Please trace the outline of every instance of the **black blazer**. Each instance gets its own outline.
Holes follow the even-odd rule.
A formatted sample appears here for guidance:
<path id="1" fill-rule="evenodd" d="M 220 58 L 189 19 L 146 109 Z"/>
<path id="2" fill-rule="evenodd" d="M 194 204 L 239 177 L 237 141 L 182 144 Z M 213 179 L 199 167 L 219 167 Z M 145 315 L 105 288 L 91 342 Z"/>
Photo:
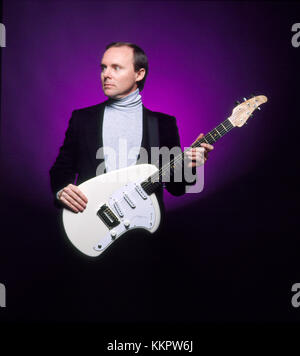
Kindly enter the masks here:
<path id="1" fill-rule="evenodd" d="M 99 164 L 103 163 L 103 159 L 96 159 L 96 153 L 99 148 L 103 146 L 102 139 L 102 129 L 104 109 L 108 100 L 100 104 L 73 111 L 65 137 L 63 144 L 60 148 L 57 158 L 50 170 L 50 176 L 51 188 L 54 195 L 54 200 L 57 207 L 61 206 L 56 199 L 56 193 L 61 189 L 71 183 L 79 185 L 81 183 L 96 176 L 96 170 Z M 169 148 L 176 146 L 180 147 L 179 135 L 175 117 L 157 112 L 152 112 L 143 106 L 143 136 L 141 146 L 145 148 L 148 152 L 149 162 L 141 162 L 144 163 L 151 163 L 151 147 L 161 147 L 165 146 Z M 178 196 L 185 193 L 186 182 L 171 182 L 165 184 L 166 189 L 172 194 Z M 162 186 L 156 193 L 162 209 L 163 207 Z"/>

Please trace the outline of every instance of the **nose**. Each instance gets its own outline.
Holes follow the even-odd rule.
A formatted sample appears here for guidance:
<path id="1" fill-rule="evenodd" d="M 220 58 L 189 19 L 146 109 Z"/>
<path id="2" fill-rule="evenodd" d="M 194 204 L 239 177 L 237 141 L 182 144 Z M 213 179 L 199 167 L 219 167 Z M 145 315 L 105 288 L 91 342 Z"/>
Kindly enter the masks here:
<path id="1" fill-rule="evenodd" d="M 111 78 L 111 73 L 110 69 L 106 68 L 104 69 L 103 69 L 102 73 L 104 81 L 106 78 Z"/>

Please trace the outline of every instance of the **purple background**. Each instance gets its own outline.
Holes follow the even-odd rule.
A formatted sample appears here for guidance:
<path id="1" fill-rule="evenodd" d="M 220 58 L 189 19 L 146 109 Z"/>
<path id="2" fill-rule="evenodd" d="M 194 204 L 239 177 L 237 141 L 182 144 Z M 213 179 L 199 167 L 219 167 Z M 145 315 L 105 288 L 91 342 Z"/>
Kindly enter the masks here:
<path id="1" fill-rule="evenodd" d="M 73 109 L 96 104 L 106 99 L 101 89 L 99 64 L 106 44 L 117 40 L 134 42 L 141 46 L 149 56 L 150 70 L 142 97 L 144 105 L 152 110 L 168 113 L 177 117 L 182 146 L 189 146 L 201 132 L 207 133 L 231 114 L 235 101 L 254 93 L 267 95 L 274 104 L 273 91 L 278 83 L 273 74 L 274 66 L 269 66 L 279 41 L 272 36 L 273 20 L 267 16 L 270 10 L 276 11 L 278 5 L 272 3 L 264 6 L 259 12 L 256 4 L 191 2 L 85 2 L 6 1 L 3 6 L 7 32 L 7 47 L 3 53 L 2 140 L 4 151 L 6 175 L 16 188 L 12 194 L 24 196 L 35 204 L 49 206 L 49 190 L 48 171 L 56 156 Z M 271 124 L 267 109 L 267 113 L 259 114 L 247 128 L 243 127 L 216 144 L 209 163 L 205 168 L 205 180 L 204 191 L 200 194 L 190 194 L 178 199 L 167 194 L 167 209 L 177 205 L 182 206 L 186 201 L 199 200 L 210 193 L 217 191 L 223 185 L 253 170 L 258 162 L 265 158 L 266 151 L 261 149 L 260 142 Z M 286 28 L 285 46 L 290 48 L 290 34 Z M 286 84 L 288 77 L 281 77 L 281 86 Z M 279 61 L 279 75 L 283 76 L 283 68 Z M 269 146 L 272 137 L 268 137 L 265 145 Z"/>
<path id="2" fill-rule="evenodd" d="M 6 320 L 65 321 L 109 321 L 226 322 L 230 321 L 275 322 L 299 321 L 299 312 L 291 306 L 291 285 L 299 281 L 300 264 L 298 254 L 300 245 L 295 231 L 299 231 L 299 149 L 298 145 L 299 119 L 299 75 L 300 49 L 291 46 L 291 26 L 299 20 L 300 7 L 294 3 L 250 2 L 142 1 L 137 2 L 91 1 L 7 1 L 3 8 L 3 20 L 7 33 L 7 47 L 2 49 L 1 146 L 1 191 L 3 198 L 0 210 L 3 236 L 0 251 L 0 281 L 8 286 L 10 307 L 0 315 Z M 234 130 L 217 143 L 205 167 L 205 186 L 203 192 L 178 198 L 167 195 L 167 228 L 158 239 L 129 239 L 112 250 L 108 258 L 91 263 L 79 257 L 61 237 L 50 190 L 48 172 L 62 143 L 72 110 L 98 103 L 106 99 L 101 91 L 99 63 L 106 44 L 113 41 L 129 41 L 139 44 L 149 56 L 150 70 L 141 98 L 147 108 L 177 116 L 182 147 L 189 145 L 201 131 L 206 133 L 230 115 L 235 102 L 252 93 L 265 95 L 270 99 L 245 127 Z"/>

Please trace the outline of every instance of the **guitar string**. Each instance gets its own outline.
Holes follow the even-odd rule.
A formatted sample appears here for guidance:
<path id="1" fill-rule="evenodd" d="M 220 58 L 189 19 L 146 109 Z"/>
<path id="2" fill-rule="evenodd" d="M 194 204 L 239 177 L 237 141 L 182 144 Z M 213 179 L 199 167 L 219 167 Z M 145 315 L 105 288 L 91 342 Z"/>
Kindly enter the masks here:
<path id="1" fill-rule="evenodd" d="M 182 161 L 184 157 L 184 153 L 190 150 L 195 147 L 198 147 L 205 141 L 210 144 L 212 144 L 216 142 L 232 129 L 234 127 L 228 117 L 227 119 L 217 126 L 202 138 L 195 141 L 189 148 L 179 155 L 177 156 L 167 164 L 161 168 L 158 172 L 156 172 L 146 180 L 145 187 L 148 187 L 154 183 L 150 181 L 152 177 L 152 181 L 154 175 L 156 180 L 157 177 L 159 183 L 159 177 L 163 175 L 165 172 L 170 170 L 170 166 L 173 166 L 173 171 L 174 169 L 174 162 L 177 161 L 177 162 Z M 217 133 L 219 137 L 216 137 L 215 133 Z M 159 166 L 159 162 L 155 163 Z M 218 138 L 215 141 L 214 137 Z M 209 141 L 209 139 L 209 135 L 211 138 Z M 213 142 L 210 142 L 211 139 Z"/>
<path id="2" fill-rule="evenodd" d="M 234 127 L 228 117 L 227 119 L 217 126 L 202 138 L 197 140 L 187 149 L 161 168 L 158 172 L 156 172 L 146 179 L 145 183 L 144 187 L 148 188 L 150 186 L 155 183 L 163 184 L 164 183 L 159 181 L 159 177 L 163 176 L 163 175 L 167 170 L 169 172 L 171 165 L 174 173 L 175 162 L 183 161 L 185 153 L 190 150 L 194 148 L 199 146 L 206 141 L 207 143 L 212 144 L 216 142 L 226 134 Z M 125 203 L 123 197 L 122 201 L 117 200 L 114 202 L 122 205 Z M 215 140 L 213 135 L 213 131 L 217 132 L 219 137 Z M 153 176 L 157 176 L 158 180 L 154 182 L 151 182 L 151 178 L 153 178 Z M 110 214 L 111 209 L 107 207 L 104 211 Z M 208 139 L 209 135 L 212 137 L 213 143 Z M 154 164 L 159 166 L 159 160 Z M 131 193 L 137 189 L 128 191 L 128 193 Z"/>
<path id="3" fill-rule="evenodd" d="M 156 181 L 158 182 L 156 182 L 146 181 L 145 185 L 145 189 L 147 186 L 147 188 L 153 184 L 156 183 L 162 184 L 163 182 Z M 168 167 L 165 167 L 156 172 L 148 178 L 148 179 L 152 177 L 153 175 L 158 173 L 159 171 L 160 173 L 164 171 L 164 174 L 168 169 Z M 118 205 L 122 205 L 125 203 L 124 198 L 121 199 L 123 200 L 114 200 L 114 203 L 117 203 Z M 103 211 L 109 214 L 112 209 L 108 207 L 103 210 Z M 179 154 L 181 155 L 176 156 L 175 160 L 177 159 L 179 162 L 179 158 L 185 153 Z M 135 191 L 137 189 L 133 189 L 126 192 L 129 193 L 129 194 Z M 173 159 L 170 163 L 173 162 L 174 164 L 174 161 Z M 141 186 L 141 183 L 139 183 L 139 186 Z M 145 181 L 144 179 L 142 182 L 142 184 L 144 180 Z M 142 188 L 144 187 L 141 188 L 144 190 L 146 190 Z M 191 148 L 192 147 L 188 148 L 191 149 Z M 159 163 L 157 162 L 156 162 L 157 164 Z M 125 202 L 127 203 L 125 205 L 129 203 Z M 188 150 L 184 151 L 185 152 Z M 147 194 L 146 191 L 145 193 Z"/>
<path id="4" fill-rule="evenodd" d="M 211 144 L 216 142 L 216 141 L 222 137 L 227 133 L 234 127 L 232 126 L 226 131 L 225 132 L 226 128 L 220 128 L 220 132 L 223 131 L 223 135 L 219 135 L 219 137 L 213 142 L 208 141 L 207 137 L 210 135 L 213 137 L 211 134 L 216 128 L 210 131 L 210 132 L 200 139 L 194 141 L 194 142 L 190 147 L 180 154 L 178 155 L 172 160 L 167 164 L 163 166 L 160 170 L 151 175 L 146 181 L 145 186 L 147 188 L 153 184 L 156 183 L 162 184 L 164 182 L 159 182 L 159 180 L 154 182 L 149 181 L 152 177 L 158 174 L 158 178 L 168 171 L 169 171 L 170 166 L 175 166 L 177 160 L 177 162 L 182 161 L 185 153 L 193 148 L 198 147 L 203 143 L 206 141 L 206 142 Z M 122 200 L 116 200 L 113 202 L 119 205 L 123 203 L 124 203 L 122 198 Z M 110 213 L 111 209 L 107 207 L 107 208 L 104 209 L 104 212 Z M 134 188 L 133 190 L 129 190 L 128 193 L 131 193 L 136 190 Z M 224 122 L 217 126 L 218 127 L 224 123 L 228 120 L 227 118 Z M 159 160 L 155 163 L 159 165 Z"/>
<path id="5" fill-rule="evenodd" d="M 229 122 L 228 118 L 224 122 L 216 127 L 220 127 L 220 131 L 224 131 L 223 135 L 219 135 L 219 137 L 213 142 L 209 142 L 211 141 L 207 139 L 209 134 L 212 138 L 213 137 L 211 133 L 213 133 L 213 132 L 216 128 L 210 131 L 210 132 L 200 139 L 196 140 L 189 148 L 182 153 L 178 155 L 172 160 L 167 164 L 162 167 L 159 171 L 153 174 L 147 179 L 145 184 L 145 188 L 147 188 L 153 184 L 156 183 L 162 184 L 164 182 L 159 182 L 159 179 L 158 181 L 154 182 L 149 181 L 152 177 L 156 175 L 158 179 L 161 176 L 167 171 L 169 171 L 171 165 L 175 166 L 176 165 L 175 161 L 179 162 L 183 160 L 184 153 L 185 153 L 195 147 L 199 147 L 200 145 L 206 141 L 208 143 L 214 143 L 223 136 L 230 131 L 233 127 L 231 123 L 231 127 L 225 128 Z M 104 211 L 105 212 L 110 213 L 111 209 L 107 207 Z M 123 201 L 117 200 L 116 199 L 115 203 L 119 204 Z M 225 129 L 219 126 L 226 123 L 226 126 L 224 125 Z M 128 191 L 128 193 L 131 193 L 136 189 Z M 155 163 L 159 165 L 159 160 Z"/>
<path id="6" fill-rule="evenodd" d="M 210 132 L 200 139 L 196 140 L 190 147 L 183 152 L 177 156 L 167 164 L 162 167 L 159 171 L 154 173 L 154 174 L 147 179 L 148 182 L 146 182 L 145 187 L 151 186 L 150 185 L 154 182 L 150 182 L 149 180 L 153 179 L 154 175 L 156 177 L 154 179 L 158 178 L 170 170 L 170 166 L 173 166 L 173 170 L 176 164 L 174 164 L 177 160 L 177 163 L 183 160 L 184 159 L 184 155 L 185 153 L 193 148 L 198 147 L 203 143 L 206 141 L 206 143 L 212 144 L 222 137 L 231 130 L 232 127 L 230 128 L 226 131 L 219 126 L 221 126 L 223 123 L 219 125 L 218 126 L 214 129 L 210 131 Z M 212 138 L 213 137 L 211 133 L 216 130 L 216 132 L 217 132 L 219 137 L 215 140 L 213 138 L 214 142 L 210 142 L 207 138 L 209 134 Z M 220 127 L 220 131 L 215 129 L 218 128 Z M 159 161 L 155 163 L 159 165 Z M 227 118 L 224 122 L 228 120 Z M 222 135 L 218 133 L 220 132 Z"/>
<path id="7" fill-rule="evenodd" d="M 233 126 L 228 117 L 227 119 L 213 129 L 200 139 L 194 141 L 194 143 L 187 149 L 183 152 L 177 156 L 167 164 L 163 166 L 163 167 L 146 179 L 144 186 L 147 188 L 155 183 L 163 184 L 159 180 L 151 183 L 151 178 L 158 175 L 158 180 L 167 170 L 168 172 L 173 164 L 173 170 L 177 160 L 177 162 L 182 161 L 185 153 L 193 148 L 198 147 L 206 141 L 206 143 L 212 144 L 216 142 L 226 134 L 232 130 Z M 219 137 L 214 141 L 213 131 L 217 132 Z M 111 209 L 107 207 L 104 211 L 110 214 Z M 119 204 L 123 202 L 123 198 L 122 201 L 118 200 L 114 201 Z M 128 193 L 132 193 L 136 189 L 128 191 Z M 212 137 L 209 140 L 209 134 Z M 157 161 L 156 164 L 159 165 L 159 161 Z M 212 138 L 213 142 L 210 142 Z M 221 133 L 222 135 L 218 134 Z"/>
<path id="8" fill-rule="evenodd" d="M 184 160 L 184 154 L 191 149 L 199 146 L 206 141 L 206 143 L 212 144 L 216 142 L 226 134 L 234 127 L 228 118 L 217 126 L 203 137 L 197 140 L 187 149 L 183 152 L 177 156 L 167 164 L 160 169 L 145 180 L 145 187 L 147 188 L 156 182 L 160 184 L 164 183 L 159 181 L 159 177 L 171 169 L 169 167 L 173 165 L 173 172 L 174 170 L 174 166 L 180 161 Z M 217 132 L 218 136 L 216 140 L 212 137 L 215 137 L 214 131 Z M 111 209 L 107 207 L 104 211 L 110 213 Z M 151 177 L 153 181 L 153 176 L 156 176 L 155 179 L 158 178 L 156 181 L 152 182 Z M 117 200 L 114 202 L 119 204 L 123 201 Z M 128 191 L 128 193 L 131 193 L 136 189 Z M 159 166 L 159 160 L 155 163 Z M 210 142 L 212 138 L 213 142 Z M 211 136 L 211 139 L 208 137 Z"/>

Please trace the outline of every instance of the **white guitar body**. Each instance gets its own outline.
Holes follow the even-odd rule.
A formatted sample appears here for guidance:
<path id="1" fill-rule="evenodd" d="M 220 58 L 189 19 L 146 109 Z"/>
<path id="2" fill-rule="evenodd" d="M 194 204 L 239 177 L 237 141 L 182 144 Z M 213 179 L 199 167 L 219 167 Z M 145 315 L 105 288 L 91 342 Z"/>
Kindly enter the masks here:
<path id="1" fill-rule="evenodd" d="M 156 231 L 160 223 L 161 215 L 158 201 L 155 194 L 147 195 L 144 191 L 140 184 L 142 182 L 158 170 L 156 166 L 148 164 L 141 164 L 106 173 L 86 181 L 78 186 L 79 188 L 88 199 L 87 205 L 84 211 L 75 213 L 67 209 L 63 209 L 63 223 L 67 236 L 73 245 L 84 254 L 93 257 L 97 257 L 103 252 L 118 238 L 125 233 L 130 230 L 138 228 L 143 228 L 152 233 Z M 114 218 L 117 218 L 118 222 L 114 224 Z"/>

